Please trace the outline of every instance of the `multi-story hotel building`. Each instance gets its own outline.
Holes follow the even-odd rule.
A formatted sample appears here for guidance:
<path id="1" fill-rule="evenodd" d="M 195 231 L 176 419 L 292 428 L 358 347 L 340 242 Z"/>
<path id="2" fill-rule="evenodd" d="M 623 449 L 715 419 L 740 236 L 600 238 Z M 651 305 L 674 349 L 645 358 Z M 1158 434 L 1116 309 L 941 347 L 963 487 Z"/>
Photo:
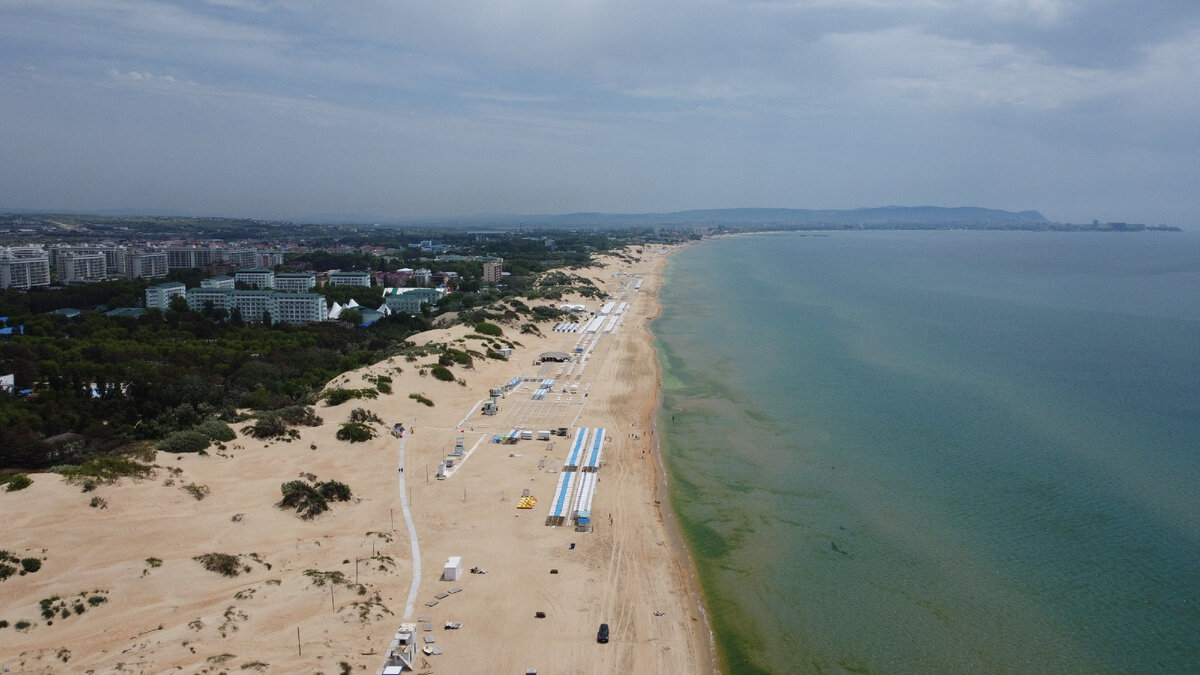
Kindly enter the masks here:
<path id="1" fill-rule="evenodd" d="M 0 288 L 13 288 L 25 290 L 35 286 L 50 286 L 50 265 L 48 253 L 41 246 L 23 246 L 21 247 L 0 247 Z"/>

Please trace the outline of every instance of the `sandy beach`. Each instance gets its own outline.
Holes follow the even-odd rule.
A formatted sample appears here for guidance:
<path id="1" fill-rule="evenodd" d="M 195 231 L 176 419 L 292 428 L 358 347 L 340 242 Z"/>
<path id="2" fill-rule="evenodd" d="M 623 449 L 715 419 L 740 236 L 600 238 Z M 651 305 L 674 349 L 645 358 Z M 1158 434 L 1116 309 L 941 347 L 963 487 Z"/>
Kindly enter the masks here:
<path id="1" fill-rule="evenodd" d="M 552 331 L 553 323 L 539 323 L 542 335 L 523 335 L 506 326 L 504 338 L 520 343 L 507 361 L 476 358 L 472 368 L 451 367 L 460 382 L 442 382 L 419 371 L 436 357 L 397 358 L 337 377 L 330 387 L 369 388 L 368 376 L 391 376 L 393 393 L 315 408 L 324 424 L 299 430 L 299 439 L 264 442 L 243 436 L 206 456 L 157 454 L 154 477 L 101 486 L 89 494 L 51 474 L 35 474 L 33 486 L 16 493 L 0 492 L 0 509 L 6 521 L 0 550 L 44 559 L 41 570 L 0 583 L 0 668 L 15 672 L 379 672 L 398 625 L 415 621 L 421 646 L 437 647 L 442 654 L 416 654 L 417 673 L 592 673 L 707 673 L 715 671 L 709 629 L 691 578 L 690 563 L 664 518 L 661 469 L 652 428 L 658 393 L 658 366 L 647 325 L 659 310 L 657 295 L 669 250 L 648 248 L 630 258 L 600 258 L 604 266 L 579 270 L 619 303 L 628 303 L 615 331 L 590 336 Z M 574 434 L 581 428 L 606 430 L 589 534 L 546 525 L 555 488 Z M 278 507 L 281 483 L 306 476 L 346 483 L 354 497 L 310 521 Z M 361 444 L 337 441 L 334 433 L 356 407 L 381 417 L 377 438 Z M 465 326 L 420 333 L 410 341 L 481 348 Z M 193 558 L 211 553 L 236 554 L 241 572 L 232 578 L 208 571 Z M 496 445 L 494 435 L 569 427 L 569 436 Z M 527 380 L 500 400 L 498 415 L 480 414 L 489 390 L 519 377 Z M 443 566 L 451 555 L 487 572 L 442 581 Z M 586 343 L 588 360 L 570 364 L 535 362 L 544 351 L 574 352 Z M 461 436 L 466 453 L 443 481 L 434 474 Z M 56 597 L 75 610 L 46 621 L 40 602 Z M 533 400 L 541 379 L 557 382 L 543 400 Z M 539 499 L 533 509 L 516 508 L 524 490 Z M 387 433 L 393 421 L 410 427 L 402 441 Z M 601 622 L 612 627 L 609 644 L 596 644 Z M 569 297 L 558 302 L 580 302 L 596 312 L 601 302 Z M 409 397 L 418 393 L 435 403 L 431 408 Z M 411 541 L 406 506 L 417 540 Z M 89 506 L 98 496 L 107 506 Z"/>

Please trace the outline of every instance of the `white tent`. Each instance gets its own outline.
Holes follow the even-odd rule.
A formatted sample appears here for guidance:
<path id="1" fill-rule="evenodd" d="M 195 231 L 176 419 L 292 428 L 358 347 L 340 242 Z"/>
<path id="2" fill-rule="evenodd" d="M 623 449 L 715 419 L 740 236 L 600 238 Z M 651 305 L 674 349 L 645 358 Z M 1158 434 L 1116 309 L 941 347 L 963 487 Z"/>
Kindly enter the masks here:
<path id="1" fill-rule="evenodd" d="M 343 309 L 343 308 L 338 302 L 334 302 L 328 313 L 328 319 L 333 320 L 337 319 L 340 315 Z"/>

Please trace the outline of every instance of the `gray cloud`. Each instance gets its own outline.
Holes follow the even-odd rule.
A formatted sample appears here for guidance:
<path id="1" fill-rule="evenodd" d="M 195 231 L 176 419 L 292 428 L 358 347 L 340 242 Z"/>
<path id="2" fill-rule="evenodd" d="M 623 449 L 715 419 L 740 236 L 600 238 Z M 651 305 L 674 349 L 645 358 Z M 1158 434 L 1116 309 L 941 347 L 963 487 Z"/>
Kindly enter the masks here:
<path id="1" fill-rule="evenodd" d="M 381 219 L 487 211 L 646 210 L 754 205 L 832 208 L 894 203 L 974 204 L 1014 209 L 1037 208 L 1056 220 L 1112 219 L 1192 225 L 1200 215 L 1189 176 L 1197 176 L 1200 5 L 1172 0 L 1147 5 L 1111 0 L 814 0 L 735 2 L 534 1 L 417 3 L 371 0 L 345 5 L 306 0 L 0 0 L 0 144 L 9 159 L 0 168 L 0 207 L 95 209 L 149 208 L 270 217 L 359 214 Z"/>

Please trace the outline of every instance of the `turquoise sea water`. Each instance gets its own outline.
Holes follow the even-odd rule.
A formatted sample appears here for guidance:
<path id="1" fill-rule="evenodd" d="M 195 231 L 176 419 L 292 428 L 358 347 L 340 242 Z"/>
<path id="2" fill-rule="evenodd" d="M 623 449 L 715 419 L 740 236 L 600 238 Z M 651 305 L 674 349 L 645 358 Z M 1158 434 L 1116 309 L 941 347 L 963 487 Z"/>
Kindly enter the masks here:
<path id="1" fill-rule="evenodd" d="M 840 232 L 827 235 L 771 234 L 705 241 L 677 253 L 669 263 L 662 316 L 652 325 L 663 368 L 664 403 L 659 423 L 673 506 L 695 557 L 725 673 L 989 673 L 1200 672 L 1200 236 L 1191 233 L 1131 234 L 935 232 Z"/>

